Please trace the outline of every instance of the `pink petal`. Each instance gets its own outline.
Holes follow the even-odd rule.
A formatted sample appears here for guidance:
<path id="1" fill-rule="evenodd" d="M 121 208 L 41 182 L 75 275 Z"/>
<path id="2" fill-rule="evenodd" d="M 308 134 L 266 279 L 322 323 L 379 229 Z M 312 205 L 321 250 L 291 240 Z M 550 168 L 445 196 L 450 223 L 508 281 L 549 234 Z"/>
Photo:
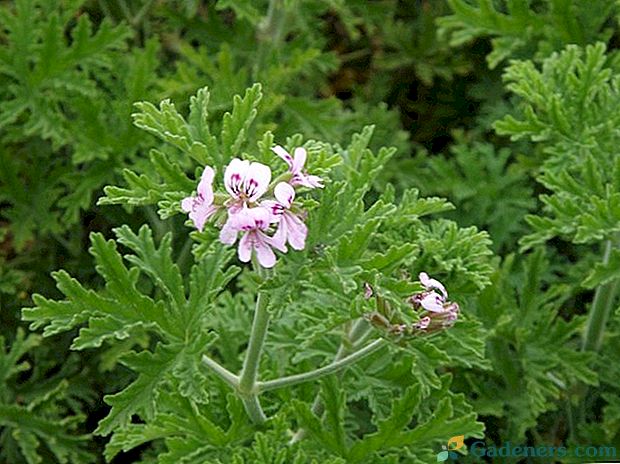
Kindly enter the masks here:
<path id="1" fill-rule="evenodd" d="M 270 220 L 271 223 L 278 223 L 280 220 L 283 210 L 284 212 L 284 207 L 279 202 L 271 200 L 265 200 L 260 203 L 260 206 L 267 209 L 271 215 Z"/>
<path id="2" fill-rule="evenodd" d="M 436 280 L 429 277 L 424 271 L 419 274 L 419 279 L 422 284 L 426 290 L 436 289 L 440 291 L 443 295 L 445 300 L 448 298 L 448 294 L 445 288 L 442 283 Z"/>
<path id="3" fill-rule="evenodd" d="M 192 196 L 184 198 L 181 202 L 181 207 L 183 211 L 188 213 L 192 211 L 195 197 Z"/>
<path id="4" fill-rule="evenodd" d="M 307 156 L 307 153 L 305 149 L 301 147 L 297 147 L 294 152 L 294 159 L 291 167 L 291 171 L 295 174 L 301 172 L 305 164 Z"/>
<path id="5" fill-rule="evenodd" d="M 219 238 L 221 242 L 228 245 L 232 245 L 236 241 L 239 229 L 237 226 L 237 215 L 232 215 L 230 213 L 226 222 L 222 228 L 220 232 Z"/>
<path id="6" fill-rule="evenodd" d="M 266 165 L 256 162 L 250 163 L 250 165 L 246 173 L 243 184 L 243 189 L 250 201 L 255 201 L 265 193 L 269 187 L 269 184 L 271 180 L 271 169 Z"/>
<path id="7" fill-rule="evenodd" d="M 254 241 L 253 236 L 256 232 L 246 232 L 242 237 L 239 243 L 238 250 L 238 256 L 241 262 L 249 262 L 251 258 L 251 255 Z"/>
<path id="8" fill-rule="evenodd" d="M 310 187 L 308 188 L 322 188 L 324 187 L 322 178 L 318 176 L 314 175 L 307 175 L 309 176 L 305 176 L 306 180 Z"/>
<path id="9" fill-rule="evenodd" d="M 443 305 L 443 300 L 441 296 L 434 292 L 429 292 L 429 294 L 424 297 L 420 302 L 420 304 L 424 309 L 428 311 L 437 313 L 441 313 L 445 312 Z"/>
<path id="10" fill-rule="evenodd" d="M 288 242 L 294 250 L 301 250 L 305 248 L 305 242 L 308 230 L 306 225 L 295 215 L 287 211 L 284 213 L 283 218 L 286 223 L 288 235 Z"/>
<path id="11" fill-rule="evenodd" d="M 256 240 L 254 244 L 254 248 L 256 252 L 259 264 L 266 268 L 270 268 L 274 266 L 276 262 L 276 258 L 275 254 L 265 239 L 259 235 Z"/>
<path id="12" fill-rule="evenodd" d="M 270 241 L 273 247 L 283 252 L 287 252 L 286 244 L 288 233 L 287 225 L 285 220 L 281 220 L 275 234 L 271 237 Z"/>
<path id="13" fill-rule="evenodd" d="M 242 191 L 243 187 L 243 182 L 250 167 L 250 162 L 246 160 L 242 160 L 235 157 L 227 166 L 224 175 L 224 179 L 225 187 L 229 194 L 235 198 L 237 198 Z"/>
<path id="14" fill-rule="evenodd" d="M 217 212 L 218 208 L 212 205 L 208 205 L 204 203 L 200 203 L 195 206 L 193 211 L 189 215 L 190 219 L 194 222 L 194 224 L 199 231 L 203 232 L 204 225 L 209 218 L 216 212 Z"/>
<path id="15" fill-rule="evenodd" d="M 253 228 L 263 230 L 267 229 L 272 221 L 272 215 L 270 211 L 266 208 L 262 207 L 254 207 L 246 210 L 248 216 L 252 222 Z"/>
<path id="16" fill-rule="evenodd" d="M 202 174 L 201 179 L 198 185 L 197 190 L 198 194 L 202 196 L 202 198 L 207 205 L 211 205 L 213 202 L 213 188 L 212 186 L 215 173 L 213 169 L 209 166 L 206 166 Z"/>
<path id="17" fill-rule="evenodd" d="M 278 145 L 274 146 L 276 147 L 272 147 L 272 151 L 275 153 L 288 164 L 289 167 L 292 167 L 293 163 L 293 159 L 287 151 L 282 147 Z"/>
<path id="18" fill-rule="evenodd" d="M 274 195 L 278 202 L 289 209 L 295 197 L 295 191 L 292 186 L 285 182 L 281 182 L 276 185 L 274 191 Z"/>

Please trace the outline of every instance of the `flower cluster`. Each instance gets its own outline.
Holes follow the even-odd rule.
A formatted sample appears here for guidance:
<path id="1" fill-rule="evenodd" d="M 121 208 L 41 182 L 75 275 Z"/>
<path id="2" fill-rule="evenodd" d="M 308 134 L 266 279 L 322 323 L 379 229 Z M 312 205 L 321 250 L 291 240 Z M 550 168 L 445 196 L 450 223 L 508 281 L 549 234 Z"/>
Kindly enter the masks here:
<path id="1" fill-rule="evenodd" d="M 448 301 L 448 294 L 443 284 L 437 280 L 430 278 L 427 273 L 421 272 L 418 279 L 425 290 L 409 297 L 408 301 L 417 312 L 421 309 L 419 321 L 412 323 L 404 323 L 402 319 L 397 312 L 391 310 L 389 303 L 379 295 L 375 295 L 374 290 L 368 283 L 364 283 L 364 298 L 368 300 L 374 296 L 376 300 L 377 310 L 365 315 L 366 320 L 374 326 L 396 336 L 430 334 L 451 327 L 458 318 L 459 308 L 457 303 Z"/>
<path id="2" fill-rule="evenodd" d="M 215 171 L 209 166 L 205 167 L 195 194 L 182 200 L 180 208 L 187 213 L 197 229 L 203 231 L 206 222 L 220 213 L 220 242 L 232 246 L 240 236 L 237 255 L 242 262 L 250 261 L 254 252 L 260 265 L 268 269 L 275 265 L 276 257 L 273 248 L 286 253 L 288 243 L 294 250 L 302 250 L 305 246 L 307 228 L 303 221 L 304 215 L 294 202 L 296 194 L 295 187 L 317 188 L 323 186 L 321 177 L 307 174 L 304 169 L 307 154 L 305 148 L 296 148 L 292 157 L 281 145 L 271 149 L 288 164 L 288 173 L 281 177 L 282 181 L 271 183 L 271 169 L 263 164 L 235 158 L 227 166 L 224 173 L 224 186 L 227 194 L 214 193 L 213 186 Z M 265 199 L 264 195 L 271 192 L 274 197 Z"/>
<path id="3" fill-rule="evenodd" d="M 451 327 L 458 318 L 459 310 L 458 304 L 454 302 L 448 301 L 448 294 L 443 284 L 437 280 L 430 278 L 425 272 L 419 273 L 419 280 L 424 288 L 423 292 L 416 293 L 409 298 L 409 302 L 413 305 L 414 309 L 418 310 L 422 309 L 421 318 L 415 325 L 415 329 L 424 331 L 429 333 L 446 328 Z"/>

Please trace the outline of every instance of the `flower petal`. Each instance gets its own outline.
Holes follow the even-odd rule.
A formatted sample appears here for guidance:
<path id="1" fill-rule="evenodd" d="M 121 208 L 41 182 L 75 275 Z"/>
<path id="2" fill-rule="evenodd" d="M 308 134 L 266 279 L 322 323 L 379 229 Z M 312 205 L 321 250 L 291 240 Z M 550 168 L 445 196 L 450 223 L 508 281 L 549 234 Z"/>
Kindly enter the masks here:
<path id="1" fill-rule="evenodd" d="M 292 167 L 293 163 L 293 159 L 291 156 L 282 146 L 277 145 L 274 147 L 272 147 L 272 151 L 275 153 L 288 164 L 289 167 Z"/>
<path id="2" fill-rule="evenodd" d="M 271 200 L 265 200 L 260 203 L 260 207 L 266 208 L 270 213 L 271 217 L 270 218 L 270 223 L 278 223 L 285 208 L 279 202 Z"/>
<path id="3" fill-rule="evenodd" d="M 244 234 L 241 239 L 238 246 L 238 256 L 241 262 L 249 262 L 251 258 L 252 248 L 253 248 L 254 236 L 255 232 L 251 231 Z"/>
<path id="4" fill-rule="evenodd" d="M 248 197 L 249 200 L 253 202 L 262 196 L 268 189 L 271 178 L 271 169 L 262 163 L 254 162 L 250 164 L 243 182 L 243 190 Z"/>
<path id="5" fill-rule="evenodd" d="M 239 229 L 237 225 L 238 219 L 236 214 L 229 214 L 228 218 L 226 222 L 222 228 L 220 232 L 219 238 L 221 242 L 228 245 L 232 245 L 236 241 Z"/>
<path id="6" fill-rule="evenodd" d="M 244 180 L 250 167 L 250 162 L 246 160 L 242 160 L 238 158 L 234 158 L 227 166 L 224 175 L 224 181 L 225 187 L 229 194 L 235 198 L 239 196 L 242 191 Z"/>
<path id="7" fill-rule="evenodd" d="M 306 151 L 303 147 L 299 147 L 295 149 L 293 162 L 291 168 L 291 172 L 296 173 L 301 173 L 306 161 L 307 155 Z"/>
<path id="8" fill-rule="evenodd" d="M 323 179 L 321 177 L 314 175 L 308 175 L 304 177 L 307 184 L 306 186 L 310 188 L 322 188 L 324 187 L 323 183 Z"/>
<path id="9" fill-rule="evenodd" d="M 190 196 L 185 198 L 181 201 L 181 207 L 184 212 L 188 213 L 192 211 L 195 198 L 194 196 Z"/>
<path id="10" fill-rule="evenodd" d="M 438 294 L 434 292 L 430 292 L 424 296 L 420 302 L 420 304 L 424 309 L 428 311 L 437 313 L 441 313 L 445 312 L 443 305 L 443 298 Z"/>
<path id="11" fill-rule="evenodd" d="M 263 230 L 267 229 L 272 221 L 272 215 L 268 208 L 258 207 L 252 208 L 245 210 L 248 217 L 252 222 L 252 228 Z"/>
<path id="12" fill-rule="evenodd" d="M 213 169 L 209 166 L 206 166 L 202 174 L 201 179 L 198 185 L 197 190 L 198 193 L 202 198 L 206 205 L 211 205 L 213 202 L 213 186 L 212 186 L 215 173 Z"/>
<path id="13" fill-rule="evenodd" d="M 259 264 L 266 268 L 270 268 L 274 266 L 276 262 L 276 257 L 268 242 L 264 239 L 267 237 L 262 237 L 259 235 L 257 235 L 257 239 L 254 243 L 254 248 L 256 252 Z"/>
<path id="14" fill-rule="evenodd" d="M 299 217 L 287 211 L 284 213 L 283 218 L 287 228 L 288 236 L 288 242 L 294 250 L 301 250 L 305 248 L 305 242 L 308 231 L 307 226 L 303 223 Z"/>
<path id="15" fill-rule="evenodd" d="M 206 222 L 211 216 L 217 212 L 218 208 L 212 205 L 208 205 L 205 203 L 198 203 L 190 213 L 189 216 L 198 230 L 202 232 Z"/>
<path id="16" fill-rule="evenodd" d="M 435 279 L 430 278 L 427 273 L 421 272 L 419 275 L 419 279 L 422 284 L 425 288 L 427 290 L 435 289 L 440 291 L 443 295 L 444 299 L 448 299 L 448 294 L 445 288 L 442 283 Z"/>
<path id="17" fill-rule="evenodd" d="M 289 209 L 295 197 L 295 191 L 292 186 L 285 182 L 281 182 L 276 185 L 274 191 L 274 195 L 278 202 Z"/>
<path id="18" fill-rule="evenodd" d="M 286 243 L 288 234 L 288 230 L 287 225 L 285 220 L 281 220 L 275 233 L 270 239 L 271 245 L 277 249 L 283 252 L 287 252 Z"/>

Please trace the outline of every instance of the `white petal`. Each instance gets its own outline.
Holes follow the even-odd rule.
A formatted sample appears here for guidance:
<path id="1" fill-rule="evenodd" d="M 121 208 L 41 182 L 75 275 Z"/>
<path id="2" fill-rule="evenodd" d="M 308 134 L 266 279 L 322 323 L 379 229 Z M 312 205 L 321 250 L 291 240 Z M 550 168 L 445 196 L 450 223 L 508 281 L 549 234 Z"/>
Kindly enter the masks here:
<path id="1" fill-rule="evenodd" d="M 250 262 L 253 245 L 253 236 L 254 232 L 246 232 L 242 237 L 239 243 L 238 250 L 238 254 L 240 261 L 245 262 Z"/>
<path id="2" fill-rule="evenodd" d="M 258 236 L 256 241 L 254 244 L 254 248 L 256 252 L 259 264 L 266 268 L 270 268 L 274 266 L 276 262 L 276 258 L 275 254 L 268 243 L 262 237 Z"/>
<path id="3" fill-rule="evenodd" d="M 229 194 L 235 198 L 237 198 L 243 187 L 243 183 L 247 174 L 250 165 L 250 161 L 235 158 L 227 165 L 224 175 L 224 179 L 225 187 Z"/>
<path id="4" fill-rule="evenodd" d="M 220 232 L 219 238 L 221 242 L 228 245 L 232 245 L 236 241 L 238 232 L 239 230 L 236 225 L 236 215 L 229 215 L 227 222 L 224 225 Z"/>
<path id="5" fill-rule="evenodd" d="M 283 217 L 286 222 L 288 234 L 288 242 L 294 250 L 303 250 L 305 247 L 305 242 L 307 235 L 308 230 L 306 225 L 302 222 L 300 218 L 293 214 L 289 212 L 285 212 Z"/>
<path id="6" fill-rule="evenodd" d="M 435 279 L 430 278 L 427 273 L 421 272 L 419 275 L 419 279 L 422 284 L 426 290 L 436 289 L 440 291 L 443 295 L 444 299 L 448 299 L 448 294 L 445 288 L 442 283 Z"/>
<path id="7" fill-rule="evenodd" d="M 289 153 L 282 147 L 278 145 L 277 145 L 271 149 L 275 153 L 288 164 L 290 168 L 293 164 L 293 159 Z"/>
<path id="8" fill-rule="evenodd" d="M 183 211 L 188 212 L 188 213 L 192 211 L 195 197 L 192 196 L 184 198 L 181 202 L 181 207 Z"/>
<path id="9" fill-rule="evenodd" d="M 269 184 L 271 180 L 271 169 L 266 165 L 256 162 L 252 162 L 249 167 L 246 174 L 243 185 L 243 189 L 250 201 L 256 201 L 266 192 L 269 187 Z"/>
<path id="10" fill-rule="evenodd" d="M 278 202 L 289 209 L 295 197 L 295 191 L 293 187 L 287 183 L 283 182 L 279 182 L 276 186 L 274 190 L 274 195 Z"/>
<path id="11" fill-rule="evenodd" d="M 305 165 L 307 154 L 306 150 L 302 147 L 297 147 L 294 152 L 294 159 L 290 170 L 294 173 L 300 173 Z"/>
<path id="12" fill-rule="evenodd" d="M 249 218 L 251 218 L 251 223 L 253 227 L 259 229 L 263 230 L 267 229 L 272 221 L 272 215 L 270 211 L 266 208 L 262 207 L 254 207 L 256 208 L 246 209 Z"/>
<path id="13" fill-rule="evenodd" d="M 424 297 L 420 302 L 421 306 L 428 311 L 437 313 L 441 313 L 445 312 L 442 302 L 441 296 L 434 292 L 429 292 L 429 294 Z"/>
<path id="14" fill-rule="evenodd" d="M 206 166 L 202 174 L 201 179 L 197 188 L 197 192 L 202 196 L 204 201 L 206 205 L 211 205 L 213 202 L 213 186 L 212 186 L 215 173 L 213 169 L 209 166 Z"/>

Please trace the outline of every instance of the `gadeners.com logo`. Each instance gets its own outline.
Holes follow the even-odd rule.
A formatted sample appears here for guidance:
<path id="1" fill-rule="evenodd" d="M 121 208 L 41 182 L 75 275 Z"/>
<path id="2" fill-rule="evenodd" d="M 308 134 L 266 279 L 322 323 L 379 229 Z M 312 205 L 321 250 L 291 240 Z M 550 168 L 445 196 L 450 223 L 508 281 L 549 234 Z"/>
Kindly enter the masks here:
<path id="1" fill-rule="evenodd" d="M 582 463 L 595 461 L 599 462 L 612 460 L 616 463 L 617 453 L 616 446 L 595 446 L 589 445 L 568 447 L 561 445 L 556 446 L 546 445 L 528 446 L 521 444 L 514 444 L 509 441 L 505 442 L 500 445 L 488 444 L 480 440 L 472 442 L 469 448 L 468 453 L 470 457 L 485 458 L 509 458 L 513 457 L 520 458 L 540 458 L 544 459 L 573 457 L 579 458 Z M 449 439 L 447 445 L 443 445 L 442 450 L 437 455 L 437 462 L 443 462 L 449 459 L 454 460 L 458 459 L 457 449 L 464 453 L 467 449 L 464 443 L 464 434 Z"/>
<path id="2" fill-rule="evenodd" d="M 478 457 L 517 457 L 540 458 L 559 458 L 570 457 L 600 459 L 601 458 L 617 458 L 616 448 L 612 446 L 574 446 L 574 447 L 542 445 L 534 446 L 528 446 L 521 444 L 514 444 L 509 441 L 505 442 L 501 446 L 489 445 L 482 441 L 474 441 L 469 448 L 469 454 Z"/>
<path id="3" fill-rule="evenodd" d="M 464 447 L 464 435 L 461 435 L 452 437 L 448 441 L 447 446 L 442 445 L 443 450 L 437 454 L 437 462 L 441 462 L 445 461 L 449 458 L 456 459 L 457 455 L 454 451 L 458 450 Z"/>

